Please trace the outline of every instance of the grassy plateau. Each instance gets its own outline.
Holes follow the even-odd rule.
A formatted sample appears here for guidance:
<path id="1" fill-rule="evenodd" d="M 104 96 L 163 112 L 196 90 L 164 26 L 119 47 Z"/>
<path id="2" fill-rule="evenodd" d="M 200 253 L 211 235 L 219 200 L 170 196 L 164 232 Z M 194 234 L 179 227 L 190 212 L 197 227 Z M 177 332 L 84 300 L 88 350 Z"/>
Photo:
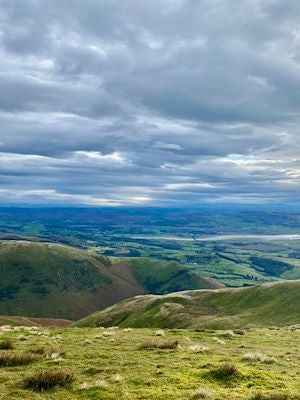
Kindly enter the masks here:
<path id="1" fill-rule="evenodd" d="M 93 328 L 30 328 L 1 326 L 0 340 L 7 349 L 0 350 L 0 400 L 7 400 L 78 400 L 96 399 L 111 400 L 166 400 L 211 399 L 228 400 L 232 399 L 273 400 L 299 399 L 300 377 L 300 362 L 299 351 L 300 331 L 299 326 L 242 329 L 236 330 L 187 330 L 173 329 L 159 330 L 151 329 Z"/>

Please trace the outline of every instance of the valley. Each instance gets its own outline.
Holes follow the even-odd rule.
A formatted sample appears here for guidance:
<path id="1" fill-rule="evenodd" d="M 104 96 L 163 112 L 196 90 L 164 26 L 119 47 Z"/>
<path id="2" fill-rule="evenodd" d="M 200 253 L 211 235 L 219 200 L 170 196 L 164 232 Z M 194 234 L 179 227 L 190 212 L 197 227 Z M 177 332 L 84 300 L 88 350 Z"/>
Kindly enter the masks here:
<path id="1" fill-rule="evenodd" d="M 251 214 L 226 212 L 214 215 L 201 211 L 186 214 L 176 211 L 134 209 L 130 210 L 66 209 L 38 210 L 1 209 L 0 217 L 0 400 L 78 399 L 131 400 L 299 400 L 300 280 L 300 214 L 255 212 Z"/>
<path id="2" fill-rule="evenodd" d="M 74 208 L 30 209 L 0 208 L 0 239 L 63 244 L 107 257 L 113 262 L 149 259 L 164 262 L 175 262 L 195 273 L 229 287 L 241 287 L 285 279 L 300 279 L 300 214 L 295 211 L 279 210 L 271 211 L 259 210 L 247 211 L 243 210 L 179 209 L 139 208 L 138 207 L 112 209 Z"/>

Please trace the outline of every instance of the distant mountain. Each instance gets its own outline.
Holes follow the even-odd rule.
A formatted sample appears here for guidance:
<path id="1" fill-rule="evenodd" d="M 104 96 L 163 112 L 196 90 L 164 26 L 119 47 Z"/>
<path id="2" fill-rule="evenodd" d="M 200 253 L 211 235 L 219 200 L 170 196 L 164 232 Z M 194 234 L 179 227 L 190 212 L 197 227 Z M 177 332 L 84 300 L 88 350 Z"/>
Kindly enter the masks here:
<path id="1" fill-rule="evenodd" d="M 97 310 L 102 309 L 126 298 L 145 293 L 166 293 L 178 290 L 213 287 L 217 287 L 214 283 L 191 272 L 185 267 L 173 262 L 171 263 L 142 260 L 111 263 L 109 259 L 92 252 L 71 247 L 55 244 L 10 240 L 12 241 L 0 241 L 0 315 L 16 315 L 33 317 L 77 319 Z"/>
<path id="2" fill-rule="evenodd" d="M 146 327 L 169 328 L 198 328 L 227 329 L 256 326 L 281 326 L 295 324 L 300 324 L 300 281 L 287 281 L 261 285 L 247 288 L 211 290 L 201 291 L 188 291 L 160 296 L 149 295 L 141 296 L 126 300 L 77 322 L 75 326 L 109 326 L 118 325 L 122 327 Z"/>

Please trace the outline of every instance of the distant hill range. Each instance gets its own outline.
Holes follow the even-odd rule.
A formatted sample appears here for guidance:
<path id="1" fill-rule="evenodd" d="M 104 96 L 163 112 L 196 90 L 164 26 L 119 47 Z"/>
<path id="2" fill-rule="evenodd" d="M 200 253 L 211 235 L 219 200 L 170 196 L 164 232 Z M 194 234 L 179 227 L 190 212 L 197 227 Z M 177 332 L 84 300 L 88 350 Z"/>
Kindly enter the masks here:
<path id="1" fill-rule="evenodd" d="M 13 315 L 42 318 L 78 319 L 95 311 L 103 309 L 119 301 L 136 295 L 148 293 L 166 293 L 188 289 L 215 288 L 221 286 L 216 283 L 191 272 L 185 267 L 173 262 L 160 262 L 143 259 L 121 261 L 113 263 L 107 258 L 88 251 L 62 245 L 47 243 L 38 243 L 16 240 L 2 240 L 0 244 L 0 315 Z"/>
<path id="2" fill-rule="evenodd" d="M 286 281 L 276 283 L 260 285 L 247 288 L 211 290 L 199 291 L 188 291 L 160 296 L 149 295 L 141 296 L 126 300 L 77 322 L 74 326 L 89 327 L 102 326 L 139 327 L 173 328 L 226 329 L 241 328 L 257 326 L 280 326 L 300 324 L 300 281 Z"/>

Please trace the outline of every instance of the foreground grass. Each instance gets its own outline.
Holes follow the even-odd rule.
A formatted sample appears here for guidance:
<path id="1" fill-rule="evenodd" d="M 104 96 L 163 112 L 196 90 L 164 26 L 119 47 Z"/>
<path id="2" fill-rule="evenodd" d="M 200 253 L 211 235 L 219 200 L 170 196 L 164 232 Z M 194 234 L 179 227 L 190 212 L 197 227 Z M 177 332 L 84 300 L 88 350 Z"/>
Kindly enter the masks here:
<path id="1" fill-rule="evenodd" d="M 218 400 L 243 399 L 299 399 L 300 375 L 300 359 L 299 355 L 300 329 L 281 328 L 277 329 L 251 329 L 239 334 L 228 335 L 221 331 L 165 330 L 163 335 L 157 335 L 157 331 L 149 329 L 117 329 L 87 328 L 45 329 L 37 328 L 29 329 L 14 328 L 0 331 L 0 340 L 12 339 L 14 344 L 14 350 L 5 350 L 5 353 L 34 354 L 36 349 L 38 356 L 34 362 L 27 365 L 0 366 L 0 400 L 7 400 L 55 400 L 93 399 L 98 400 L 184 400 L 202 398 Z M 262 354 L 269 357 L 274 357 L 275 362 L 265 363 L 261 357 L 249 357 L 249 354 Z"/>

